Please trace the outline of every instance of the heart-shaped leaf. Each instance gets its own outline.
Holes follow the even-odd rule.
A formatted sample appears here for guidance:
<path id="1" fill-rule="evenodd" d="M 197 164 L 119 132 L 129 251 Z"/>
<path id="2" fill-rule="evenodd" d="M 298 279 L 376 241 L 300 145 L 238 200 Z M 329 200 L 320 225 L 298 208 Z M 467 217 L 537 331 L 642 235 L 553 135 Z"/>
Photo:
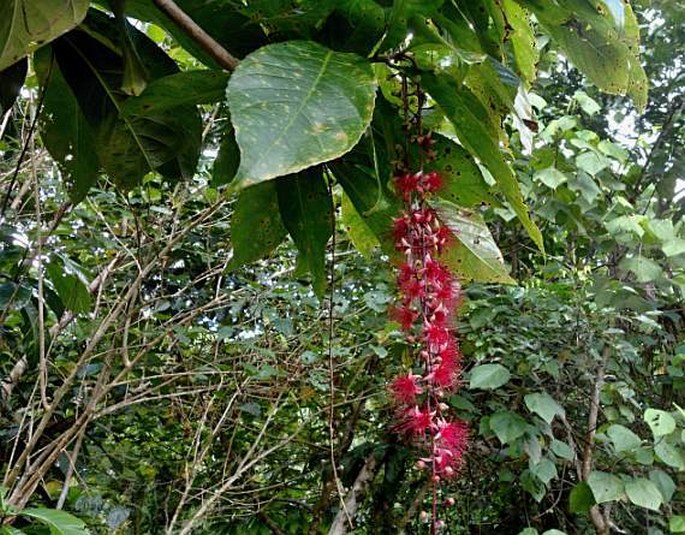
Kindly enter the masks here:
<path id="1" fill-rule="evenodd" d="M 630 501 L 634 504 L 657 512 L 662 503 L 662 496 L 657 486 L 651 481 L 645 478 L 635 478 L 625 484 L 625 491 Z"/>
<path id="2" fill-rule="evenodd" d="M 599 471 L 592 471 L 589 476 L 587 482 L 594 496 L 596 503 L 602 503 L 617 500 L 624 496 L 624 485 L 622 480 L 613 474 Z"/>

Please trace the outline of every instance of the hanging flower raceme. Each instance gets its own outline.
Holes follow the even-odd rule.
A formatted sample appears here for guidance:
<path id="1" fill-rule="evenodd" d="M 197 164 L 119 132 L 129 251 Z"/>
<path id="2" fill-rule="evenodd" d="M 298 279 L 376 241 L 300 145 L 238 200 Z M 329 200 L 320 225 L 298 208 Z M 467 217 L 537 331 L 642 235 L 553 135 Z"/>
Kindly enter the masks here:
<path id="1" fill-rule="evenodd" d="M 398 377 L 391 383 L 390 390 L 396 405 L 396 431 L 425 451 L 416 464 L 419 468 L 429 471 L 433 487 L 433 503 L 437 503 L 438 486 L 442 480 L 452 477 L 459 471 L 467 442 L 468 430 L 464 422 L 450 418 L 448 405 L 444 401 L 446 393 L 457 387 L 460 370 L 460 354 L 454 328 L 454 316 L 460 295 L 460 286 L 450 271 L 440 260 L 440 255 L 450 243 L 450 231 L 441 224 L 436 212 L 427 202 L 428 197 L 442 186 L 442 178 L 437 172 L 406 174 L 394 178 L 394 187 L 404 203 L 403 212 L 393 222 L 393 234 L 396 248 L 403 260 L 398 267 L 397 284 L 399 297 L 389 316 L 399 323 L 409 342 L 415 349 L 416 359 L 413 371 Z M 433 532 L 445 524 L 433 516 Z M 449 497 L 443 504 L 455 503 Z M 428 520 L 431 515 L 421 513 Z"/>

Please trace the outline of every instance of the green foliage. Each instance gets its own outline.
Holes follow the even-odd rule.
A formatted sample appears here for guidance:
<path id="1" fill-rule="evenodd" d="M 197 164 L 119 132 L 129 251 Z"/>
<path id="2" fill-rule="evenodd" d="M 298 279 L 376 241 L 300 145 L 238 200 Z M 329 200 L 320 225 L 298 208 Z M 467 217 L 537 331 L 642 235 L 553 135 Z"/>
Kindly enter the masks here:
<path id="1" fill-rule="evenodd" d="M 27 508 L 22 511 L 22 516 L 36 519 L 49 526 L 51 534 L 58 535 L 84 535 L 88 532 L 84 523 L 74 516 L 63 511 L 43 508 Z"/>
<path id="2" fill-rule="evenodd" d="M 250 2 L 240 5 L 183 0 L 177 5 L 228 51 L 244 58 L 228 84 L 227 101 L 232 127 L 224 128 L 214 185 L 228 184 L 232 192 L 258 182 L 285 176 L 343 157 L 336 165 L 352 202 L 364 219 L 369 208 L 361 208 L 358 195 L 373 194 L 351 152 L 371 123 L 377 84 L 388 87 L 386 77 L 407 69 L 392 56 L 403 46 L 416 57 L 422 84 L 437 104 L 432 124 L 451 124 L 452 136 L 491 173 L 500 192 L 540 249 L 543 239 L 523 202 L 520 188 L 499 143 L 509 139 L 501 118 L 513 112 L 519 127 L 532 116 L 514 98 L 534 83 L 539 55 L 529 9 L 585 73 L 604 89 L 621 93 L 628 91 L 642 102 L 645 86 L 637 59 L 637 27 L 632 9 L 568 4 L 551 7 L 532 2 L 483 2 L 483 6 L 401 2 L 388 7 L 372 2 L 299 2 L 296 7 L 284 2 Z M 18 49 L 10 55 L 17 58 L 33 51 L 31 43 L 52 42 L 37 55 L 36 69 L 45 94 L 42 139 L 60 166 L 74 202 L 80 202 L 97 181 L 101 170 L 124 190 L 136 186 L 150 170 L 170 180 L 188 179 L 197 168 L 201 129 L 196 106 L 217 103 L 228 76 L 218 71 L 216 60 L 162 11 L 145 1 L 113 2 L 113 18 L 93 9 L 83 23 L 85 4 L 72 5 L 69 18 L 56 5 L 26 10 L 28 34 L 25 41 L 14 35 L 21 27 L 15 23 L 20 4 L 4 6 L 10 26 L 5 41 Z M 470 208 L 482 203 L 499 204 L 473 160 L 456 145 L 440 162 L 449 180 L 444 196 L 461 207 Z M 457 260 L 466 279 L 503 282 L 509 280 L 489 239 L 485 262 L 478 251 Z M 387 182 L 380 165 L 393 162 L 398 140 L 375 146 L 372 164 L 377 184 Z M 155 43 L 129 24 L 126 15 L 149 24 Z M 372 127 L 384 129 L 395 112 L 382 106 Z M 579 161 L 593 173 L 600 170 L 593 154 L 583 154 Z M 371 223 L 370 227 L 382 242 L 387 230 Z M 357 192 L 352 192 L 348 165 L 353 165 Z M 371 64 L 380 60 L 387 65 L 374 73 Z M 363 28 L 366 32 L 346 34 L 342 28 Z M 581 177 L 586 190 L 593 183 Z M 209 68 L 198 71 L 198 60 Z M 634 265 L 641 274 L 649 267 Z M 541 177 L 549 183 L 552 171 Z M 414 37 L 404 45 L 408 31 Z M 602 53 L 587 52 L 601 46 Z M 598 78 L 597 72 L 612 73 Z"/>
<path id="3" fill-rule="evenodd" d="M 505 367 L 500 364 L 484 364 L 476 367 L 471 371 L 469 386 L 469 388 L 474 389 L 478 388 L 483 389 L 494 389 L 504 385 L 510 380 L 510 374 L 506 367 Z"/>
<path id="4" fill-rule="evenodd" d="M 93 533 L 324 533 L 340 510 L 338 493 L 353 488 L 364 467 L 374 467 L 353 516 L 357 533 L 414 533 L 426 528 L 412 512 L 432 507 L 412 453 L 388 428 L 387 382 L 411 361 L 396 324 L 385 321 L 393 299 L 391 222 L 400 205 L 390 183 L 406 143 L 405 105 L 414 114 L 418 100 L 398 98 L 399 80 L 406 75 L 427 93 L 421 123 L 433 132 L 435 160 L 423 162 L 410 147 L 410 165 L 441 172 L 446 187 L 432 200 L 455 237 L 444 258 L 465 285 L 459 325 L 465 384 L 444 401 L 469 422 L 472 445 L 462 474 L 446 487 L 457 503 L 443 512 L 452 533 L 591 533 L 594 506 L 624 532 L 685 533 L 682 495 L 677 487 L 685 466 L 683 295 L 685 288 L 685 226 L 674 193 L 682 168 L 682 44 L 685 12 L 676 3 L 653 0 L 648 8 L 611 0 L 389 1 L 176 0 L 178 7 L 240 62 L 231 74 L 197 40 L 149 0 L 91 3 L 76 2 L 4 2 L 0 8 L 0 181 L 4 182 L 0 239 L 0 465 L 11 486 L 2 508 L 15 522 L 2 533 L 83 533 L 86 523 Z M 639 109 L 645 106 L 647 80 L 638 60 L 638 26 L 653 92 L 645 114 L 638 117 L 625 98 L 607 97 L 596 89 L 630 97 Z M 596 422 L 589 427 L 594 391 L 598 396 Z"/>
<path id="5" fill-rule="evenodd" d="M 42 524 L 48 526 L 51 535 L 88 535 L 88 531 L 84 522 L 72 515 L 62 510 L 43 508 L 26 508 L 21 511 L 17 510 L 5 502 L 5 496 L 6 488 L 0 486 L 0 513 L 3 519 L 16 517 L 37 520 Z M 0 526 L 0 532 L 4 535 L 17 535 L 26 533 L 22 530 L 9 526 Z"/>

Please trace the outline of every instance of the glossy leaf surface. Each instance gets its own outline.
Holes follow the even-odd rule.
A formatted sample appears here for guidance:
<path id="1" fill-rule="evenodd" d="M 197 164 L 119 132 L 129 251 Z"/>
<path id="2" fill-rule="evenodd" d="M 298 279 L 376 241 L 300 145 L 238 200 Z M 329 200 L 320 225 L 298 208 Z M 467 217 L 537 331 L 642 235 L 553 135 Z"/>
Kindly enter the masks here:
<path id="1" fill-rule="evenodd" d="M 313 43 L 303 42 L 286 42 L 264 47 L 247 57 L 236 70 L 228 83 L 227 98 L 241 153 L 241 161 L 234 187 L 241 188 L 263 181 L 290 174 L 343 155 L 357 143 L 370 122 L 373 113 L 376 82 L 369 64 L 357 55 L 338 53 Z"/>

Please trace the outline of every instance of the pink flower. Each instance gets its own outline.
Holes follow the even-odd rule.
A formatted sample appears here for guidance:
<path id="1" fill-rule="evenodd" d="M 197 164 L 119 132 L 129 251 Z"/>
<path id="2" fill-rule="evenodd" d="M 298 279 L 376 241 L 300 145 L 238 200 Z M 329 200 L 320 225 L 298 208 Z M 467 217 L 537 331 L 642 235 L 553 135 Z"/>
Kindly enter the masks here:
<path id="1" fill-rule="evenodd" d="M 402 413 L 400 422 L 396 429 L 399 431 L 416 435 L 419 435 L 423 433 L 434 426 L 433 420 L 435 413 L 420 408 L 416 406 L 415 407 L 408 409 Z"/>
<path id="2" fill-rule="evenodd" d="M 444 421 L 438 424 L 438 432 L 435 438 L 440 444 L 451 451 L 456 456 L 461 457 L 466 449 L 468 437 L 468 427 L 466 423 L 460 420 Z"/>
<path id="3" fill-rule="evenodd" d="M 393 220 L 393 235 L 397 243 L 403 238 L 408 238 L 410 228 L 406 217 L 401 217 Z"/>
<path id="4" fill-rule="evenodd" d="M 429 192 L 434 192 L 438 190 L 442 187 L 443 183 L 442 177 L 435 171 L 433 171 L 428 173 L 423 176 L 422 185 L 424 191 Z"/>
<path id="5" fill-rule="evenodd" d="M 454 308 L 458 303 L 460 295 L 460 286 L 454 282 L 449 284 L 445 284 L 441 286 L 433 293 L 433 297 L 450 309 Z"/>
<path id="6" fill-rule="evenodd" d="M 433 383 L 437 386 L 443 388 L 448 388 L 453 387 L 459 374 L 460 368 L 459 364 L 455 362 L 443 361 L 433 370 L 432 377 Z"/>
<path id="7" fill-rule="evenodd" d="M 417 312 L 405 305 L 393 307 L 390 311 L 390 315 L 391 319 L 398 322 L 404 331 L 410 331 L 418 315 Z"/>
<path id="8" fill-rule="evenodd" d="M 422 393 L 422 388 L 418 385 L 417 380 L 419 376 L 411 374 L 400 376 L 393 380 L 390 387 L 392 393 L 396 401 L 403 404 L 412 405 L 415 403 L 417 395 Z"/>
<path id="9" fill-rule="evenodd" d="M 451 337 L 449 330 L 444 326 L 437 324 L 425 323 L 423 331 L 423 336 L 424 340 L 431 350 L 435 351 L 439 351 L 450 343 Z"/>
<path id="10" fill-rule="evenodd" d="M 394 379 L 388 387 L 397 407 L 395 432 L 405 433 L 425 452 L 416 465 L 425 468 L 429 462 L 433 469 L 432 478 L 434 485 L 455 475 L 461 465 L 468 434 L 466 423 L 459 421 L 447 421 L 444 417 L 451 410 L 443 398 L 446 391 L 456 386 L 460 370 L 460 357 L 457 341 L 451 329 L 457 301 L 460 296 L 460 286 L 446 265 L 438 257 L 454 237 L 448 228 L 442 225 L 435 210 L 426 203 L 427 197 L 443 185 L 442 178 L 438 172 L 420 172 L 394 177 L 394 187 L 404 202 L 404 212 L 393 221 L 392 232 L 396 249 L 407 259 L 398 266 L 397 284 L 399 295 L 397 305 L 389 311 L 390 317 L 400 323 L 406 338 L 424 372 L 420 375 L 406 373 Z"/>
<path id="11" fill-rule="evenodd" d="M 398 193 L 405 201 L 409 200 L 412 193 L 416 192 L 421 174 L 410 174 L 408 173 L 395 178 L 394 185 Z"/>
<path id="12" fill-rule="evenodd" d="M 438 253 L 442 253 L 442 252 L 447 245 L 450 245 L 454 237 L 450 230 L 444 226 L 440 226 L 435 233 L 435 240 Z"/>
<path id="13" fill-rule="evenodd" d="M 439 262 L 438 262 L 430 258 L 424 263 L 423 275 L 427 282 L 432 285 L 439 288 L 452 285 L 453 278 L 448 269 Z"/>
<path id="14" fill-rule="evenodd" d="M 460 357 L 456 343 L 454 339 L 450 339 L 448 343 L 435 353 L 437 363 L 433 368 L 427 379 L 440 388 L 449 388 L 454 387 L 460 372 Z"/>
<path id="15" fill-rule="evenodd" d="M 398 269 L 398 273 L 397 280 L 399 285 L 400 285 L 411 279 L 416 277 L 416 272 L 414 268 L 408 263 L 404 262 L 399 265 Z"/>

